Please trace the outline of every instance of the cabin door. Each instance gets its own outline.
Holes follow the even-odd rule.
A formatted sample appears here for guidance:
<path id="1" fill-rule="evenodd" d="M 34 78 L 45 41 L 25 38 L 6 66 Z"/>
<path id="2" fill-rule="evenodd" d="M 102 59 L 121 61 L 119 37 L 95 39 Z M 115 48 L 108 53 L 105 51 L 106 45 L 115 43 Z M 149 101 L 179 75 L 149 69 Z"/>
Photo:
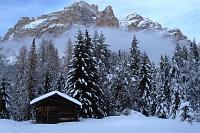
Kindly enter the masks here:
<path id="1" fill-rule="evenodd" d="M 58 123 L 59 121 L 57 114 L 58 110 L 58 107 L 54 106 L 48 106 L 47 109 L 47 123 Z"/>
<path id="2" fill-rule="evenodd" d="M 38 114 L 37 118 L 37 122 L 40 123 L 58 123 L 59 121 L 57 114 L 58 108 L 59 107 L 53 106 L 48 106 L 44 107 L 39 107 L 37 110 L 37 116 Z"/>

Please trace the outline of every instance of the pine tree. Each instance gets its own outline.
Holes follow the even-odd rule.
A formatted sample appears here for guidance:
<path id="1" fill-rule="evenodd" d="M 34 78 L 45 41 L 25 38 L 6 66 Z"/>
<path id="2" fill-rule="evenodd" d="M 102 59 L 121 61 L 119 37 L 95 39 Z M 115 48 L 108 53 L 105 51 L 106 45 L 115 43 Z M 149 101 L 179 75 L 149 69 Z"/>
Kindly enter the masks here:
<path id="1" fill-rule="evenodd" d="M 55 47 L 51 40 L 50 40 L 46 46 L 47 53 L 46 57 L 47 59 L 46 65 L 47 63 L 46 68 L 48 69 L 49 75 L 50 77 L 48 78 L 52 79 L 52 86 L 53 88 L 51 89 L 54 89 L 56 84 L 56 82 L 58 78 L 60 70 L 60 62 L 59 58 L 58 51 Z"/>
<path id="2" fill-rule="evenodd" d="M 101 53 L 99 45 L 99 40 L 98 42 L 99 38 L 99 32 L 98 34 L 97 30 L 95 30 L 92 40 L 92 42 L 94 46 L 94 55 L 96 59 L 97 63 L 99 63 L 100 57 L 100 53 Z"/>
<path id="3" fill-rule="evenodd" d="M 3 119 L 9 119 L 10 117 L 8 109 L 9 105 L 8 96 L 7 92 L 10 86 L 11 86 L 10 84 L 5 77 L 6 76 L 2 76 L 0 80 L 0 118 Z"/>
<path id="4" fill-rule="evenodd" d="M 158 87 L 157 94 L 157 101 L 158 105 L 156 111 L 156 115 L 161 118 L 168 118 L 170 113 L 171 96 L 171 80 L 170 75 L 171 65 L 167 56 L 166 55 L 163 59 L 163 56 L 161 56 L 161 60 L 160 64 L 158 81 L 159 83 L 157 89 Z"/>
<path id="5" fill-rule="evenodd" d="M 38 64 L 37 62 L 38 66 L 37 64 L 38 68 L 37 67 L 38 71 L 38 80 L 39 78 L 38 82 L 39 80 L 38 87 L 39 87 L 38 90 L 38 95 L 40 95 L 44 94 L 45 90 L 44 89 L 45 80 L 47 73 L 46 75 L 47 70 L 46 69 L 48 68 L 47 63 L 48 65 L 47 56 L 47 47 L 46 49 L 48 42 L 48 41 L 43 39 L 39 47 L 38 52 Z"/>
<path id="6" fill-rule="evenodd" d="M 188 70 L 187 68 L 188 74 L 187 73 L 188 79 L 186 88 L 187 92 L 187 98 L 188 98 L 191 105 L 194 110 L 194 114 L 197 121 L 199 121 L 200 119 L 200 98 L 199 100 L 200 94 L 200 77 L 199 79 L 200 73 L 199 69 L 200 71 L 199 65 L 200 67 L 199 60 L 198 47 L 195 41 L 194 40 L 191 44 L 190 49 L 188 56 Z"/>
<path id="7" fill-rule="evenodd" d="M 65 83 L 65 79 L 63 75 L 64 74 L 60 74 L 60 75 L 57 81 L 56 86 L 56 90 L 60 91 L 61 92 L 66 92 L 65 87 L 66 87 Z"/>
<path id="8" fill-rule="evenodd" d="M 192 115 L 192 110 L 189 102 L 187 101 L 182 101 L 181 104 L 180 111 L 180 115 L 181 121 L 185 121 L 191 123 L 192 123 L 193 116 Z"/>
<path id="9" fill-rule="evenodd" d="M 119 56 L 118 63 L 118 65 L 117 65 L 113 74 L 114 74 L 113 80 L 111 88 L 112 88 L 112 101 L 111 101 L 113 105 L 114 113 L 121 113 L 126 109 L 131 109 L 132 107 L 132 103 L 130 93 L 130 91 L 128 87 L 129 80 L 127 76 L 128 70 L 127 64 L 127 60 L 124 54 L 124 57 L 120 57 Z M 120 56 L 122 54 L 118 55 Z"/>
<path id="10" fill-rule="evenodd" d="M 72 60 L 73 52 L 73 44 L 71 40 L 71 38 L 68 38 L 67 44 L 65 52 L 64 61 L 64 74 L 66 75 L 63 75 L 66 80 L 68 76 L 67 73 L 68 75 L 70 65 Z"/>
<path id="11" fill-rule="evenodd" d="M 179 111 L 180 103 L 183 97 L 184 91 L 186 89 L 182 87 L 184 86 L 183 83 L 182 76 L 184 64 L 184 59 L 185 57 L 183 55 L 182 50 L 179 44 L 177 44 L 174 52 L 174 56 L 172 58 L 172 63 L 171 76 L 171 105 L 170 114 L 172 119 L 176 118 Z"/>
<path id="12" fill-rule="evenodd" d="M 38 54 L 38 78 L 40 79 L 38 85 L 39 86 L 38 95 L 41 95 L 48 92 L 52 90 L 55 90 L 56 86 L 56 83 L 59 75 L 60 69 L 60 62 L 57 49 L 54 46 L 51 40 L 49 41 L 43 40 L 41 45 L 40 46 Z"/>
<path id="13" fill-rule="evenodd" d="M 139 49 L 138 46 L 139 43 L 135 35 L 134 36 L 132 42 L 130 51 L 129 64 L 129 74 L 127 75 L 130 79 L 129 82 L 129 86 L 128 88 L 130 89 L 131 97 L 132 101 L 136 103 L 133 104 L 133 107 L 134 109 L 139 111 L 140 110 L 138 106 L 138 103 L 135 102 L 138 102 L 140 98 L 139 98 L 137 93 L 137 89 L 139 85 L 139 74 L 141 63 L 141 54 Z"/>
<path id="14" fill-rule="evenodd" d="M 29 53 L 28 62 L 27 80 L 27 89 L 28 93 L 29 101 L 33 100 L 36 96 L 37 88 L 37 82 L 38 84 L 37 77 L 38 79 L 37 74 L 37 55 L 36 50 L 35 39 L 34 37 L 32 44 L 31 49 Z"/>
<path id="15" fill-rule="evenodd" d="M 93 39 L 92 37 L 92 42 L 94 46 L 94 56 L 96 59 L 97 65 L 97 69 L 99 73 L 100 81 L 100 83 L 102 87 L 104 90 L 105 94 L 105 98 L 104 100 L 106 104 L 108 110 L 107 111 L 107 112 L 111 112 L 109 108 L 110 100 L 110 92 L 109 86 L 107 82 L 108 81 L 107 76 L 109 75 L 110 71 L 110 64 L 109 62 L 111 54 L 110 50 L 108 48 L 109 46 L 105 43 L 105 39 L 106 39 L 102 33 L 101 32 L 100 36 L 96 30 L 94 33 Z"/>
<path id="16" fill-rule="evenodd" d="M 17 78 L 15 87 L 14 92 L 12 95 L 12 104 L 14 109 L 12 110 L 14 111 L 13 118 L 18 121 L 26 120 L 29 118 L 27 118 L 29 113 L 28 112 L 29 101 L 28 97 L 28 93 L 26 87 L 27 73 L 27 69 L 28 61 L 27 57 L 28 51 L 27 53 L 27 48 L 23 46 L 20 50 L 19 56 L 17 58 L 16 67 L 17 75 L 16 79 Z"/>
<path id="17" fill-rule="evenodd" d="M 104 101 L 103 102 L 104 93 L 100 86 L 99 82 L 99 78 L 97 68 L 95 67 L 96 63 L 94 59 L 93 52 L 93 46 L 91 42 L 91 38 L 90 38 L 87 30 L 86 30 L 84 38 L 81 31 L 78 32 L 78 34 L 74 52 L 74 55 L 72 68 L 69 74 L 68 82 L 69 94 L 73 97 L 78 100 L 83 104 L 82 107 L 80 114 L 83 118 L 101 118 L 105 116 L 106 116 Z"/>
<path id="18" fill-rule="evenodd" d="M 170 117 L 174 119 L 176 118 L 179 111 L 180 106 L 181 102 L 181 98 L 180 94 L 179 89 L 175 90 L 174 91 L 172 97 L 171 113 L 170 115 L 172 116 Z"/>
<path id="19" fill-rule="evenodd" d="M 41 93 L 44 94 L 45 94 L 51 91 L 53 87 L 52 84 L 52 78 L 51 80 L 52 77 L 49 71 L 47 70 L 45 73 L 45 78 L 43 86 L 43 91 L 45 91 Z"/>
<path id="20" fill-rule="evenodd" d="M 141 59 L 140 54 L 140 52 L 138 48 L 138 39 L 137 41 L 135 34 L 132 41 L 132 43 L 130 53 L 130 68 L 133 74 L 133 76 L 137 77 L 139 75 L 140 63 L 140 57 Z"/>
<path id="21" fill-rule="evenodd" d="M 139 76 L 140 81 L 139 79 L 138 94 L 139 99 L 140 97 L 139 104 L 140 110 L 144 115 L 149 116 L 151 107 L 150 109 L 151 101 L 153 100 L 151 96 L 152 92 L 152 72 L 150 64 L 150 62 L 147 55 L 146 56 L 145 52 L 142 58 L 141 66 Z"/>
<path id="22" fill-rule="evenodd" d="M 151 103 L 150 108 L 150 114 L 151 116 L 155 116 L 156 114 L 156 108 L 158 103 L 157 102 L 157 98 L 156 100 L 157 96 L 157 91 L 156 93 L 157 89 L 157 86 L 158 82 L 157 84 L 158 74 L 157 69 L 154 63 L 151 64 L 152 68 L 151 66 L 152 73 L 151 88 L 152 86 L 151 93 L 151 101 L 150 105 Z"/>
<path id="23" fill-rule="evenodd" d="M 190 45 L 190 50 L 194 60 L 195 60 L 196 64 L 197 62 L 198 64 L 199 60 L 200 55 L 199 57 L 198 47 L 196 43 L 195 38 L 192 43 Z"/>

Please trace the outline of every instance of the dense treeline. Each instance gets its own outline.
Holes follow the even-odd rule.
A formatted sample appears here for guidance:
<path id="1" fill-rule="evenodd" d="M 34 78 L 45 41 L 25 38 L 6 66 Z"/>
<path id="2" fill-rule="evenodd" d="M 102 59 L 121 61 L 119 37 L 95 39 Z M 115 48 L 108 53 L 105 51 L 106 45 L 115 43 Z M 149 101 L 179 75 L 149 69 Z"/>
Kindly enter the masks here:
<path id="1" fill-rule="evenodd" d="M 105 43 L 106 39 L 103 34 L 96 31 L 92 38 L 89 34 L 87 30 L 83 33 L 80 29 L 77 33 L 75 44 L 69 38 L 66 45 L 65 56 L 59 59 L 58 51 L 54 46 L 51 40 L 43 40 L 37 49 L 35 38 L 29 51 L 25 46 L 20 49 L 16 63 L 12 69 L 17 70 L 9 75 L 3 74 L 0 80 L 0 118 L 10 118 L 19 121 L 28 120 L 32 117 L 29 102 L 35 98 L 53 90 L 58 90 L 75 98 L 83 104 L 80 116 L 84 118 L 102 118 L 106 116 L 113 115 L 128 114 L 131 109 L 138 111 L 147 116 L 154 116 L 167 119 L 169 118 L 176 119 L 183 121 L 192 122 L 192 120 L 199 121 L 200 117 L 200 54 L 199 56 L 200 49 L 194 40 L 188 48 L 177 43 L 172 59 L 165 55 L 161 56 L 159 65 L 151 62 L 146 53 L 141 51 L 138 47 L 139 40 L 134 36 L 128 52 L 119 50 L 117 54 L 109 49 L 109 45 Z M 10 75 L 17 77 L 9 83 L 8 81 Z M 0 66 L 4 65 L 1 58 Z"/>

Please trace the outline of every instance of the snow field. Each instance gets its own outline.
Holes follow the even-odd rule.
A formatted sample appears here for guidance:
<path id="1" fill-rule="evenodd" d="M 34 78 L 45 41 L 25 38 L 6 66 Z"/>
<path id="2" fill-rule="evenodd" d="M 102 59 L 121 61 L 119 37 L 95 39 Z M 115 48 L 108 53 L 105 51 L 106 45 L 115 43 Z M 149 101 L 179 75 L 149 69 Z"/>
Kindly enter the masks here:
<path id="1" fill-rule="evenodd" d="M 132 111 L 131 115 L 127 116 L 113 116 L 107 117 L 103 119 L 80 119 L 80 122 L 68 122 L 56 124 L 34 124 L 30 122 L 32 121 L 21 122 L 17 122 L 10 120 L 0 120 L 0 129 L 1 133 L 67 133 L 65 132 L 72 133 L 198 133 L 200 130 L 200 123 L 193 123 L 192 125 L 187 123 L 169 119 L 161 119 L 153 117 L 146 117 L 139 113 L 134 111 Z"/>

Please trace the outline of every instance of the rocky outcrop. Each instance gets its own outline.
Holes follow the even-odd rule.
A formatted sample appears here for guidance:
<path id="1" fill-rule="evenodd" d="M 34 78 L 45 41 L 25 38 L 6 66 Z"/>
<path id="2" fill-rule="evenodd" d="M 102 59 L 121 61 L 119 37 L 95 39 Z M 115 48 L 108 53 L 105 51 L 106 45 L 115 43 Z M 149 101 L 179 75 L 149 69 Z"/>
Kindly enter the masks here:
<path id="1" fill-rule="evenodd" d="M 101 26 L 114 27 L 119 27 L 119 23 L 117 18 L 115 16 L 111 6 L 108 6 L 104 11 L 100 12 L 97 14 L 96 23 L 97 26 Z"/>

